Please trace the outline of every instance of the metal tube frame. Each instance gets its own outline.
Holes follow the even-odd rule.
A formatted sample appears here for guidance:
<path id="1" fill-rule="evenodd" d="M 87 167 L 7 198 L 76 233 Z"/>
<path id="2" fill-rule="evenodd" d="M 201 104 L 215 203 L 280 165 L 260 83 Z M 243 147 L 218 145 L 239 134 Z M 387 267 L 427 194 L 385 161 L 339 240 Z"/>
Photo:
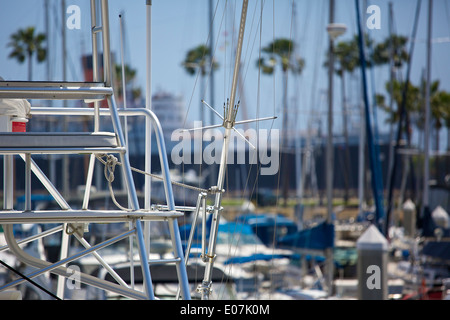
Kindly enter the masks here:
<path id="1" fill-rule="evenodd" d="M 108 5 L 107 0 L 101 0 L 101 11 L 102 25 L 101 29 L 97 25 L 95 0 L 91 0 L 91 15 L 93 50 L 94 77 L 98 78 L 97 45 L 97 32 L 102 31 L 103 49 L 104 83 L 107 88 L 63 88 L 59 91 L 54 91 L 54 99 L 77 99 L 79 94 L 91 94 L 96 100 L 95 94 L 105 94 L 109 107 L 109 112 L 118 140 L 119 148 L 111 150 L 119 151 L 131 206 L 134 211 L 140 210 L 128 156 L 125 149 L 126 144 L 120 122 L 118 110 L 111 89 L 111 77 Z M 140 114 L 144 114 L 153 121 L 155 130 L 163 175 L 165 192 L 168 209 L 174 212 L 175 206 L 172 188 L 169 175 L 169 169 L 161 126 L 158 119 L 150 109 L 140 110 Z M 51 183 L 32 161 L 31 154 L 37 151 L 36 149 L 24 150 L 20 152 L 15 148 L 1 150 L 3 154 L 25 153 L 26 167 L 26 209 L 31 210 L 31 181 L 31 170 L 35 173 L 40 180 L 56 195 L 62 207 L 68 208 L 67 204 L 56 190 Z M 190 293 L 186 269 L 184 261 L 177 219 L 173 218 L 168 221 L 174 252 L 180 286 L 184 299 L 190 299 Z M 59 267 L 81 256 L 66 258 L 53 265 L 47 265 L 47 262 L 29 256 L 18 247 L 12 232 L 12 226 L 8 224 L 5 228 L 5 234 L 8 234 L 8 245 L 13 252 L 31 265 L 44 267 L 40 271 L 33 273 L 32 277 Z M 133 233 L 137 235 L 143 273 L 148 298 L 155 299 L 152 287 L 146 246 L 143 240 L 144 238 L 139 218 L 134 221 L 135 228 L 125 233 L 125 237 Z M 10 94 L 34 95 L 47 97 L 51 90 L 43 88 L 34 88 L 20 87 L 2 91 L 3 95 Z M 83 208 L 86 209 L 89 196 L 90 184 L 92 180 L 94 156 L 91 156 L 86 191 L 83 202 Z M 41 153 L 69 153 L 75 151 L 70 148 L 55 148 L 55 150 L 42 148 Z M 13 197 L 6 191 L 4 209 L 13 209 L 12 201 L 7 200 Z M 103 288 L 111 286 L 97 283 L 102 279 L 87 282 Z M 96 107 L 93 111 L 96 118 L 101 114 L 98 106 L 98 101 L 95 102 Z M 101 148 L 85 148 L 86 153 L 91 152 L 101 152 Z M 5 155 L 5 172 L 10 167 L 8 159 L 13 156 Z M 85 250 L 85 254 L 94 252 L 101 247 L 95 246 Z M 10 179 L 5 174 L 4 185 L 11 186 Z M 99 130 L 99 122 L 95 119 L 95 131 Z M 55 115 L 55 108 L 50 108 L 50 114 Z M 67 276 L 66 269 L 63 273 Z"/>
<path id="2" fill-rule="evenodd" d="M 19 245 L 26 244 L 28 243 L 42 238 L 53 234 L 62 231 L 64 228 L 63 224 L 58 226 L 53 228 L 40 233 L 40 234 L 33 235 L 29 237 L 23 239 L 17 242 Z M 9 246 L 7 245 L 3 245 L 5 246 L 0 247 L 0 252 L 5 251 L 9 249 Z"/>
<path id="3" fill-rule="evenodd" d="M 145 108 L 133 108 L 131 109 L 117 109 L 117 116 L 144 116 L 152 122 L 152 126 L 156 135 L 157 145 L 160 158 L 163 179 L 167 204 L 169 210 L 175 210 L 175 204 L 173 198 L 173 192 L 169 172 L 169 167 L 166 155 L 167 156 L 162 128 L 160 123 L 153 111 Z M 66 115 L 85 115 L 90 116 L 94 115 L 94 110 L 85 108 L 31 108 L 31 114 L 35 116 L 42 115 L 57 115 L 61 116 Z M 100 116 L 106 116 L 110 115 L 110 110 L 102 109 L 100 110 Z M 146 144 L 151 142 L 147 141 L 148 137 L 146 137 Z"/>
<path id="4" fill-rule="evenodd" d="M 185 263 L 187 266 L 189 259 L 189 255 L 192 245 L 193 239 L 195 232 L 198 218 L 200 210 L 203 206 L 203 204 L 206 200 L 206 193 L 201 192 L 203 193 L 199 193 L 197 200 L 196 208 L 193 214 L 193 218 L 191 226 L 191 228 L 186 248 Z M 202 256 L 204 252 L 202 247 Z M 203 227 L 203 222 L 202 221 L 202 225 Z"/>
<path id="5" fill-rule="evenodd" d="M 91 10 L 91 18 L 92 48 L 93 56 L 92 54 L 93 72 L 93 81 L 95 82 L 99 81 L 98 74 L 98 47 L 97 34 L 99 31 L 97 24 L 96 9 L 95 0 L 90 0 Z M 82 207 L 83 209 L 87 209 L 88 207 L 89 198 L 92 184 L 93 174 L 95 162 L 95 155 L 91 154 L 89 161 L 88 172 L 87 177 L 84 197 Z M 94 132 L 98 132 L 100 130 L 99 111 L 99 101 L 94 101 Z"/>
<path id="6" fill-rule="evenodd" d="M 173 195 L 172 187 L 169 174 L 169 170 L 164 142 L 164 138 L 161 125 L 155 114 L 150 110 L 142 108 L 134 109 L 117 109 L 117 115 L 138 116 L 144 115 L 153 122 L 153 127 L 156 134 L 158 150 L 159 151 L 167 204 L 167 210 L 172 211 L 176 210 Z M 180 280 L 180 286 L 184 299 L 190 299 L 190 294 L 187 276 L 186 267 L 184 263 L 183 251 L 181 245 L 181 241 L 178 228 L 177 220 L 174 218 L 171 224 L 169 220 L 170 231 L 174 245 L 175 258 L 174 260 L 177 264 L 177 270 Z M 57 115 L 94 115 L 95 110 L 83 108 L 32 108 L 32 115 L 44 115 L 48 114 Z M 42 181 L 46 186 L 50 186 L 53 193 L 57 192 L 39 168 L 32 165 L 33 172 L 38 175 L 38 179 Z M 99 115 L 104 116 L 110 115 L 110 110 L 105 110 L 101 109 Z M 64 208 L 69 208 L 67 204 Z M 66 202 L 61 196 L 62 201 Z M 141 255 L 144 252 L 140 251 Z M 57 197 L 59 193 L 56 193 Z"/>
<path id="7" fill-rule="evenodd" d="M 69 277 L 73 274 L 68 269 L 61 266 L 66 264 L 103 248 L 128 237 L 137 231 L 134 229 L 130 230 L 83 251 L 52 264 L 29 255 L 20 248 L 15 240 L 12 225 L 5 225 L 4 228 L 6 240 L 12 252 L 22 261 L 37 268 L 41 269 L 26 276 L 29 278 L 33 278 L 46 272 L 51 272 L 65 277 Z M 82 273 L 80 273 L 80 282 L 105 290 L 111 291 L 133 299 L 147 299 L 148 297 L 141 292 L 124 287 L 120 285 Z M 24 279 L 19 279 L 1 287 L 0 286 L 0 291 L 4 290 L 17 285 L 25 281 Z"/>

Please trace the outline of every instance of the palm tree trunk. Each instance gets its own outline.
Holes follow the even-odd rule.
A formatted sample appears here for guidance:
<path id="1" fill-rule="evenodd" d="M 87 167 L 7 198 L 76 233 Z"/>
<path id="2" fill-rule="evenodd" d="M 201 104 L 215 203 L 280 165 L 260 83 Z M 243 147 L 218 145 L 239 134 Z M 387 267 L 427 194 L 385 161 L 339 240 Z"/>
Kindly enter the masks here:
<path id="1" fill-rule="evenodd" d="M 435 147 L 436 152 L 438 152 L 440 148 L 439 149 L 440 143 L 440 127 L 436 126 L 435 131 L 436 131 L 435 142 L 436 146 Z"/>
<path id="2" fill-rule="evenodd" d="M 447 129 L 447 151 L 450 151 L 450 126 L 448 126 Z"/>
<path id="3" fill-rule="evenodd" d="M 32 53 L 29 53 L 28 56 L 28 81 L 32 81 Z"/>
<path id="4" fill-rule="evenodd" d="M 345 84 L 345 73 L 342 73 L 341 80 L 342 97 L 343 119 L 343 132 L 345 143 L 345 147 L 344 176 L 345 190 L 344 197 L 344 201 L 347 205 L 349 198 L 349 179 L 350 171 L 349 167 L 350 163 L 349 144 L 349 140 L 347 126 L 347 107 L 346 103 Z"/>
<path id="5" fill-rule="evenodd" d="M 450 126 L 448 126 L 447 129 L 447 152 L 450 152 Z M 450 161 L 445 161 L 445 171 L 448 173 L 450 173 Z M 450 174 L 446 175 L 449 177 L 450 177 Z"/>

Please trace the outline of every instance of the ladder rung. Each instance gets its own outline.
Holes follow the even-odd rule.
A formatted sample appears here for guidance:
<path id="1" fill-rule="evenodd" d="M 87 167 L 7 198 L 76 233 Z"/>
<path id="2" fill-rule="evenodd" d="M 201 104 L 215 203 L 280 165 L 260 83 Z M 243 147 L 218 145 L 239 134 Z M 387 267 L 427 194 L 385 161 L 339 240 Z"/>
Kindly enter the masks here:
<path id="1" fill-rule="evenodd" d="M 96 82 L 53 82 L 31 81 L 0 81 L 0 98 L 21 99 L 42 99 L 51 100 L 55 99 L 64 100 L 99 100 L 103 99 L 107 96 L 113 94 L 113 89 L 110 87 L 105 87 L 104 83 Z"/>
<path id="2" fill-rule="evenodd" d="M 83 147 L 63 148 L 53 148 L 44 147 L 40 148 L 0 148 L 0 155 L 9 154 L 89 154 L 96 153 L 100 154 L 111 153 L 123 153 L 127 150 L 123 147 L 89 147 L 81 148 Z"/>
<path id="3" fill-rule="evenodd" d="M 174 219 L 183 216 L 183 213 L 176 211 L 166 211 L 162 212 L 158 211 L 139 210 L 135 211 L 107 210 L 62 210 L 24 211 L 16 211 L 8 210 L 6 211 L 0 211 L 0 224 L 44 223 L 101 223 L 124 222 L 137 219 L 145 221 L 163 221 L 169 219 Z"/>
<path id="4" fill-rule="evenodd" d="M 92 28 L 92 33 L 95 34 L 101 32 L 102 32 L 103 29 L 102 26 L 99 26 Z"/>
<path id="5" fill-rule="evenodd" d="M 5 132 L 7 133 L 0 132 L 0 154 L 3 149 L 24 149 L 24 152 L 31 149 L 31 153 L 35 153 L 37 150 L 54 149 L 90 148 L 116 148 L 118 147 L 116 135 L 111 132 L 12 132 Z"/>
<path id="6" fill-rule="evenodd" d="M 155 259 L 149 260 L 149 264 L 151 265 L 164 264 L 175 263 L 179 263 L 181 260 L 181 258 L 174 258 L 170 259 Z"/>
<path id="7" fill-rule="evenodd" d="M 81 132 L 71 132 L 51 133 L 47 132 L 43 133 L 27 132 L 17 132 L 0 133 L 0 154 L 79 154 L 102 153 L 124 153 L 127 149 L 118 146 L 116 135 L 110 132 L 97 132 L 93 133 Z"/>

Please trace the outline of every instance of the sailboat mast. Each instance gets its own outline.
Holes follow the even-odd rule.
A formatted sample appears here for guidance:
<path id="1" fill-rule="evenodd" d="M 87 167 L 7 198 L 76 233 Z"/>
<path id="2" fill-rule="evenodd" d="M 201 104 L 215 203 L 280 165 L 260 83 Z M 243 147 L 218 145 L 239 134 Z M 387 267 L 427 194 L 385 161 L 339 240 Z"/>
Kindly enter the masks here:
<path id="1" fill-rule="evenodd" d="M 359 0 L 355 0 L 356 6 L 357 21 L 358 39 L 359 53 L 361 64 L 361 72 L 363 88 L 363 95 L 365 110 L 365 123 L 368 147 L 372 181 L 372 188 L 376 209 L 376 217 L 375 222 L 382 231 L 383 227 L 383 220 L 388 221 L 384 213 L 382 187 L 381 189 L 380 177 L 375 173 L 380 172 L 380 164 L 375 151 L 374 140 L 372 130 L 371 120 L 369 110 L 369 105 L 367 89 L 367 82 L 365 69 L 366 65 L 364 46 L 364 35 L 362 31 L 359 4 Z"/>
<path id="2" fill-rule="evenodd" d="M 330 34 L 329 41 L 329 59 L 328 82 L 328 113 L 327 117 L 328 125 L 328 133 L 326 149 L 326 184 L 327 206 L 327 224 L 332 224 L 333 206 L 333 170 L 334 156 L 333 133 L 333 86 L 334 64 L 334 39 Z M 326 257 L 326 274 L 328 294 L 332 295 L 332 285 L 334 270 L 333 259 L 334 261 L 332 248 L 327 248 L 325 253 Z M 334 0 L 329 0 L 329 23 L 330 25 L 334 23 Z"/>
<path id="3" fill-rule="evenodd" d="M 424 149 L 425 156 L 424 161 L 424 186 L 423 195 L 422 218 L 428 209 L 429 211 L 428 205 L 429 206 L 429 146 L 430 124 L 429 126 L 430 118 L 430 92 L 431 70 L 431 49 L 432 7 L 433 3 L 432 0 L 429 0 L 428 13 L 427 45 L 426 58 L 426 77 L 425 100 L 425 126 Z"/>
<path id="4" fill-rule="evenodd" d="M 209 87 L 210 91 L 210 105 L 215 107 L 215 89 L 214 78 L 215 80 L 214 73 L 214 59 L 213 61 L 214 53 L 214 21 L 213 16 L 214 18 L 213 11 L 213 0 L 209 0 L 209 6 L 208 10 L 209 17 L 208 22 L 210 39 L 209 40 L 209 46 L 210 70 L 209 79 L 210 83 Z M 213 185 L 217 169 L 213 166 L 211 166 L 211 172 L 209 176 L 210 185 Z M 210 115 L 210 125 L 214 124 L 214 115 L 212 112 Z M 205 121 L 206 123 L 206 118 Z"/>
<path id="5" fill-rule="evenodd" d="M 223 145 L 216 189 L 214 208 L 208 250 L 205 258 L 206 260 L 206 265 L 204 278 L 199 288 L 203 300 L 208 300 L 211 289 L 211 283 L 213 267 L 215 256 L 216 242 L 220 217 L 221 211 L 222 192 L 226 169 L 227 159 L 230 137 L 234 123 L 237 109 L 234 105 L 240 62 L 247 12 L 248 0 L 243 1 L 241 16 L 239 31 L 238 42 L 236 53 L 230 98 L 228 104 L 223 124 L 225 128 L 224 141 Z"/>
<path id="6" fill-rule="evenodd" d="M 210 38 L 209 44 L 210 56 L 210 63 L 211 67 L 210 72 L 209 78 L 210 76 L 210 105 L 215 106 L 214 91 L 215 87 L 214 82 L 214 74 L 213 61 L 214 45 L 213 18 L 213 7 L 212 0 L 209 0 L 209 24 L 210 32 L 209 30 Z M 210 120 L 210 124 L 213 124 L 214 118 L 214 116 L 211 112 Z"/>

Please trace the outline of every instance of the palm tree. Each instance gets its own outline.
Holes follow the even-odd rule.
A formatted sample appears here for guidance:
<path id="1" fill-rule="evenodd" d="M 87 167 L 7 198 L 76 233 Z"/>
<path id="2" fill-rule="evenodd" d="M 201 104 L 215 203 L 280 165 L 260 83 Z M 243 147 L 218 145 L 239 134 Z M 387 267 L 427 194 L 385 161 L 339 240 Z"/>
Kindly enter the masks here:
<path id="1" fill-rule="evenodd" d="M 346 72 L 351 73 L 360 66 L 360 62 L 358 42 L 358 37 L 354 36 L 351 40 L 338 42 L 334 49 L 334 53 L 336 57 L 336 65 L 335 69 L 338 76 L 342 76 L 342 74 Z M 366 38 L 366 45 L 370 44 L 368 38 Z M 327 68 L 328 61 L 324 64 Z M 328 52 L 326 52 L 326 56 L 328 57 Z"/>
<path id="2" fill-rule="evenodd" d="M 374 64 L 378 66 L 389 64 L 390 66 L 390 85 L 385 86 L 391 97 L 389 105 L 389 109 L 393 109 L 394 98 L 395 94 L 393 93 L 396 77 L 396 71 L 402 68 L 403 64 L 409 61 L 410 57 L 406 49 L 406 45 L 408 41 L 408 37 L 392 34 L 383 41 L 377 44 L 372 53 L 372 59 Z M 391 122 L 390 130 L 391 134 L 390 140 L 392 140 L 394 122 Z M 400 112 L 401 101 L 397 99 L 398 112 Z M 406 115 L 406 120 L 408 123 L 408 115 Z M 390 158 L 392 162 L 392 154 Z"/>
<path id="3" fill-rule="evenodd" d="M 407 37 L 393 34 L 387 38 L 382 42 L 376 45 L 373 51 L 372 58 L 375 65 L 380 65 L 389 64 L 391 57 L 390 51 L 392 47 L 393 59 L 393 63 L 395 68 L 401 68 L 404 62 L 407 62 L 409 59 L 409 55 L 406 50 Z"/>
<path id="4" fill-rule="evenodd" d="M 422 105 L 421 100 L 421 96 L 420 89 L 409 82 L 408 83 L 408 89 L 405 103 L 405 107 L 406 119 L 405 128 L 402 128 L 403 132 L 406 132 L 408 136 L 408 141 L 410 141 L 411 135 L 411 128 L 409 122 L 411 114 L 419 111 Z M 386 100 L 384 96 L 380 94 L 375 95 L 377 105 L 381 107 L 388 115 L 386 122 L 391 124 L 398 123 L 400 116 L 398 110 L 394 110 L 394 107 L 386 104 Z M 402 99 L 403 89 L 406 83 L 395 80 L 391 83 L 390 81 L 386 83 L 386 89 L 391 95 L 390 87 L 392 84 L 392 99 L 399 107 L 402 103 Z"/>
<path id="5" fill-rule="evenodd" d="M 127 63 L 124 67 L 125 76 L 126 84 L 125 82 L 126 90 L 126 94 L 131 93 L 131 99 L 133 100 L 138 99 L 141 95 L 141 89 L 135 86 L 135 81 L 137 73 L 136 69 L 131 68 Z M 115 88 L 117 92 L 116 96 L 123 99 L 122 76 L 122 67 L 118 64 L 114 64 L 115 78 Z"/>
<path id="6" fill-rule="evenodd" d="M 211 52 L 208 46 L 202 44 L 188 51 L 186 55 L 185 60 L 181 63 L 187 73 L 192 76 L 199 72 L 201 77 L 201 89 L 200 91 L 202 95 L 204 91 L 204 78 L 210 70 L 216 70 L 219 65 L 211 55 Z M 200 110 L 200 115 L 202 123 L 204 122 L 203 109 L 201 105 Z"/>
<path id="7" fill-rule="evenodd" d="M 443 126 L 447 126 L 447 118 L 450 113 L 450 93 L 445 91 L 439 90 L 439 80 L 431 81 L 430 90 L 430 107 L 431 115 L 436 133 L 435 138 L 436 150 L 440 149 L 439 148 L 439 133 Z M 422 80 L 421 88 L 423 93 L 426 85 L 426 80 Z M 422 108 L 419 113 L 419 118 L 424 119 L 424 109 Z M 422 101 L 422 105 L 425 105 L 423 96 Z"/>
<path id="8" fill-rule="evenodd" d="M 13 48 L 12 52 L 9 54 L 9 58 L 15 58 L 19 63 L 23 63 L 28 58 L 28 80 L 31 81 L 32 79 L 32 56 L 36 53 L 37 62 L 39 63 L 43 62 L 46 58 L 47 54 L 47 49 L 42 46 L 46 38 L 45 34 L 41 33 L 35 34 L 35 28 L 31 26 L 25 29 L 20 29 L 15 33 L 10 36 L 11 40 L 8 44 L 8 46 Z"/>
<path id="9" fill-rule="evenodd" d="M 335 65 L 336 74 L 339 76 L 346 72 L 353 73 L 354 70 L 360 67 L 360 63 L 359 48 L 358 42 L 359 40 L 358 35 L 354 35 L 354 37 L 347 41 L 341 41 L 337 43 L 334 49 L 335 58 L 336 66 Z M 373 40 L 367 36 L 365 36 L 364 41 L 366 47 L 372 47 L 373 43 Z M 366 67 L 371 68 L 373 65 L 372 58 L 368 57 L 366 60 Z M 325 53 L 326 55 L 326 59 L 323 67 L 328 67 L 328 62 L 329 54 L 328 49 Z"/>
<path id="10" fill-rule="evenodd" d="M 448 127 L 449 122 L 448 121 L 450 106 L 450 93 L 439 90 L 439 81 L 437 80 L 430 83 L 430 101 L 431 115 L 436 133 L 436 146 L 439 146 L 439 132 L 444 125 Z M 409 139 L 412 133 L 412 128 L 408 123 L 414 113 L 416 119 L 415 126 L 420 130 L 424 130 L 424 125 L 423 121 L 424 117 L 424 97 L 423 93 L 425 89 L 426 81 L 422 80 L 421 86 L 415 86 L 409 82 L 408 87 L 408 91 L 405 104 L 407 119 L 407 124 L 405 124 L 404 132 L 408 133 Z M 387 122 L 392 124 L 399 121 L 399 113 L 385 103 L 385 97 L 380 94 L 376 94 L 376 103 L 388 114 Z M 402 101 L 402 92 L 404 84 L 394 80 L 393 85 L 393 99 L 397 105 L 400 105 Z M 386 82 L 386 89 L 388 90 L 391 82 Z"/>
<path id="11" fill-rule="evenodd" d="M 287 134 L 288 126 L 287 119 L 288 121 L 287 110 L 288 110 L 287 101 L 288 75 L 289 71 L 295 74 L 300 74 L 304 67 L 305 61 L 300 57 L 293 57 L 292 53 L 294 52 L 294 43 L 291 39 L 279 38 L 281 39 L 276 39 L 271 43 L 262 49 L 263 56 L 257 60 L 257 67 L 260 68 L 263 74 L 273 75 L 277 62 L 280 66 L 282 71 L 283 87 L 283 102 L 282 141 L 283 146 L 287 147 Z M 284 182 L 283 193 L 285 206 L 287 202 L 287 191 L 289 184 L 289 174 L 287 170 L 284 170 Z M 285 163 L 284 167 L 287 167 L 287 159 L 286 152 L 283 152 Z"/>
<path id="12" fill-rule="evenodd" d="M 447 106 L 447 108 L 444 108 L 443 116 L 445 125 L 447 130 L 447 151 L 450 151 L 450 106 L 449 108 L 450 102 L 450 93 L 446 92 L 445 93 L 441 98 L 441 99 Z"/>

